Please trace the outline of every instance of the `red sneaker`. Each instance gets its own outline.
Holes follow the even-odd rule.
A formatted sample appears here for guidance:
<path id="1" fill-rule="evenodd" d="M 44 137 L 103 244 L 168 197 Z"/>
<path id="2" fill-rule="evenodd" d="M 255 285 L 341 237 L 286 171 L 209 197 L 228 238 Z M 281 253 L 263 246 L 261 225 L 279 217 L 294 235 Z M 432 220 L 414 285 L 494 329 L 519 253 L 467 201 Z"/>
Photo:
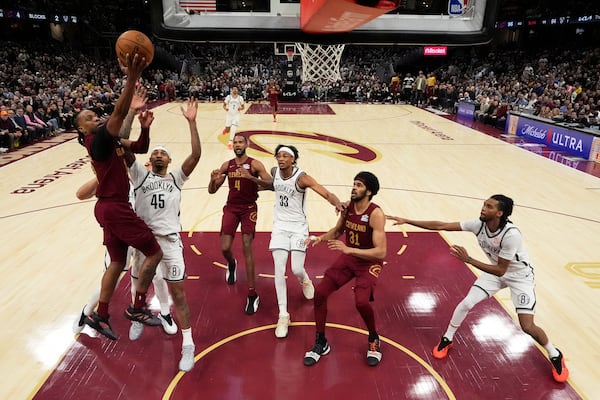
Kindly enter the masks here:
<path id="1" fill-rule="evenodd" d="M 566 366 L 564 361 L 563 354 L 557 349 L 559 355 L 555 357 L 551 357 L 550 360 L 553 367 L 552 372 L 554 380 L 560 383 L 567 382 L 569 375 L 569 371 Z"/>
<path id="2" fill-rule="evenodd" d="M 433 356 L 438 359 L 442 359 L 446 357 L 447 357 L 449 351 L 453 346 L 453 342 L 448 339 L 449 338 L 443 337 L 442 338 L 439 344 L 435 347 L 433 349 Z"/>

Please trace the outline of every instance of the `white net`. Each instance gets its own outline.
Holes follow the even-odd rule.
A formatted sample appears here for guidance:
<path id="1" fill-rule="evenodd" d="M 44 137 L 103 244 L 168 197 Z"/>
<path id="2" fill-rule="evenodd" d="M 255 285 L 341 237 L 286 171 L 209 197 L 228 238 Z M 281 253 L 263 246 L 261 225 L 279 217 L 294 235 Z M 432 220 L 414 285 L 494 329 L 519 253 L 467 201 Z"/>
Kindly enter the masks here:
<path id="1" fill-rule="evenodd" d="M 301 55 L 302 63 L 302 81 L 305 82 L 309 81 L 317 84 L 324 85 L 330 82 L 334 82 L 341 79 L 340 72 L 340 64 L 341 56 L 345 47 L 345 44 L 323 45 L 319 45 L 304 43 L 296 43 L 296 47 Z"/>

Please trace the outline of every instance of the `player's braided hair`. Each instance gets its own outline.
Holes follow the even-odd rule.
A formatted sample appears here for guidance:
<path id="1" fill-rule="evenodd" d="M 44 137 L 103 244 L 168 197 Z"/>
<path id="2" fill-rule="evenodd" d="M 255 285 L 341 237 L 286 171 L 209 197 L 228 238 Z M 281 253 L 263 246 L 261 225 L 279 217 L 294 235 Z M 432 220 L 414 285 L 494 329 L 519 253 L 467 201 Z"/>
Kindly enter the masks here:
<path id="1" fill-rule="evenodd" d="M 490 197 L 498 202 L 498 207 L 503 213 L 500 219 L 500 228 L 503 228 L 507 222 L 511 222 L 508 217 L 512 214 L 514 203 L 512 199 L 504 195 L 500 194 L 497 194 Z"/>

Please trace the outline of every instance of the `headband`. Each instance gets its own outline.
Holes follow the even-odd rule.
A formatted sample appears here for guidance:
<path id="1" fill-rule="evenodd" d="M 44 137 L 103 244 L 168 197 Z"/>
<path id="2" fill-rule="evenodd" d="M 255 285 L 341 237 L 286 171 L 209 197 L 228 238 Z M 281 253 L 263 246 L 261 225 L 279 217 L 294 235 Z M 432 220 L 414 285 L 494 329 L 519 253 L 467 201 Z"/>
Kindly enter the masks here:
<path id="1" fill-rule="evenodd" d="M 164 152 L 166 152 L 170 159 L 171 157 L 169 150 L 166 147 L 162 146 L 159 145 L 159 146 L 154 147 L 151 152 L 152 154 L 155 151 L 160 150 Z"/>
<path id="2" fill-rule="evenodd" d="M 296 157 L 294 152 L 289 147 L 285 146 L 279 148 L 278 152 L 285 152 L 289 154 L 295 158 Z"/>

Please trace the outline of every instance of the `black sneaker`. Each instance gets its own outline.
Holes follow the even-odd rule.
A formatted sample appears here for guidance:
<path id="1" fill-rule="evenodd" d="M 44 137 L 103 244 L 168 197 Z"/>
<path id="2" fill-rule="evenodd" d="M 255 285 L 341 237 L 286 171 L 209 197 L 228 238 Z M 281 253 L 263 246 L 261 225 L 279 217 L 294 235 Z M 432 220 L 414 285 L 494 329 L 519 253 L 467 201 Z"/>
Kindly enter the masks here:
<path id="1" fill-rule="evenodd" d="M 114 332 L 109 322 L 109 318 L 103 318 L 99 316 L 95 311 L 89 316 L 85 318 L 85 324 L 89 326 L 111 340 L 116 340 L 118 337 Z"/>
<path id="2" fill-rule="evenodd" d="M 162 324 L 159 318 L 153 315 L 147 307 L 139 308 L 141 309 L 135 309 L 131 304 L 124 312 L 124 316 L 128 319 L 134 321 L 140 322 L 146 325 L 153 326 L 157 326 Z"/>
<path id="3" fill-rule="evenodd" d="M 234 259 L 234 263 L 232 264 L 228 264 L 228 268 L 226 272 L 226 278 L 227 284 L 231 285 L 235 284 L 236 280 L 237 259 Z"/>
<path id="4" fill-rule="evenodd" d="M 382 356 L 382 354 L 380 351 L 380 340 L 378 339 L 373 340 L 375 341 L 370 341 L 368 344 L 367 358 L 367 362 L 369 366 L 377 366 L 381 360 Z"/>
<path id="5" fill-rule="evenodd" d="M 247 297 L 247 301 L 245 311 L 246 314 L 251 315 L 257 312 L 259 304 L 260 299 L 258 295 L 250 295 Z"/>
<path id="6" fill-rule="evenodd" d="M 311 351 L 305 353 L 304 362 L 304 366 L 311 366 L 316 364 L 319 360 L 321 356 L 326 355 L 331 351 L 328 341 L 323 344 L 316 342 Z"/>

